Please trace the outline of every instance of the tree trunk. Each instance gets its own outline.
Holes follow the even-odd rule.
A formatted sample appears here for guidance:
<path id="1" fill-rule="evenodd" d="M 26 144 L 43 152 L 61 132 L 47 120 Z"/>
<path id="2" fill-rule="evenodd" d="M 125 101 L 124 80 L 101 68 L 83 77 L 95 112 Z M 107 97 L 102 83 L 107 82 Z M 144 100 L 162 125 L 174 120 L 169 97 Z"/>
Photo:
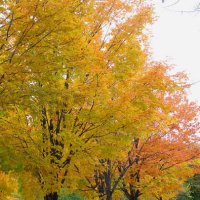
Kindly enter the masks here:
<path id="1" fill-rule="evenodd" d="M 130 200 L 138 200 L 139 198 L 139 196 L 131 196 L 127 199 Z"/>
<path id="2" fill-rule="evenodd" d="M 129 200 L 138 200 L 140 195 L 141 195 L 140 191 L 138 190 L 137 190 L 133 193 L 129 195 L 131 196 L 127 197 Z"/>
<path id="3" fill-rule="evenodd" d="M 108 195 L 107 193 L 106 200 L 112 200 L 112 194 Z"/>
<path id="4" fill-rule="evenodd" d="M 111 186 L 112 184 L 111 169 L 112 171 L 111 161 L 109 158 L 107 161 L 107 165 L 108 167 L 107 172 L 104 173 L 105 180 L 106 190 L 106 200 L 112 200 L 112 190 Z"/>
<path id="5" fill-rule="evenodd" d="M 53 193 L 47 194 L 44 198 L 44 200 L 58 200 L 58 196 L 57 192 L 55 192 Z"/>

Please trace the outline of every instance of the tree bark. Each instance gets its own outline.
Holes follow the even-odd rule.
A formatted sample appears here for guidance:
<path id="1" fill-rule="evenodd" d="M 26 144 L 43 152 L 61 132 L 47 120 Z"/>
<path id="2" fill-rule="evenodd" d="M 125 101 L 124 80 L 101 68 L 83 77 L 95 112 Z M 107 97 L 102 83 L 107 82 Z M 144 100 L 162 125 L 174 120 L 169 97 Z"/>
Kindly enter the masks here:
<path id="1" fill-rule="evenodd" d="M 140 191 L 138 190 L 131 190 L 130 194 L 127 190 L 124 189 L 123 191 L 125 195 L 128 200 L 138 200 L 141 195 Z"/>
<path id="2" fill-rule="evenodd" d="M 47 194 L 44 198 L 44 200 L 58 200 L 58 193 L 56 192 L 51 193 Z"/>
<path id="3" fill-rule="evenodd" d="M 135 195 L 136 196 L 131 196 L 127 199 L 130 200 L 138 200 L 139 198 L 139 196 Z"/>
<path id="4" fill-rule="evenodd" d="M 112 200 L 112 196 L 109 197 L 108 195 L 106 198 L 106 200 Z"/>
<path id="5" fill-rule="evenodd" d="M 112 193 L 107 194 L 109 193 L 107 193 L 106 198 L 106 200 L 112 200 Z"/>

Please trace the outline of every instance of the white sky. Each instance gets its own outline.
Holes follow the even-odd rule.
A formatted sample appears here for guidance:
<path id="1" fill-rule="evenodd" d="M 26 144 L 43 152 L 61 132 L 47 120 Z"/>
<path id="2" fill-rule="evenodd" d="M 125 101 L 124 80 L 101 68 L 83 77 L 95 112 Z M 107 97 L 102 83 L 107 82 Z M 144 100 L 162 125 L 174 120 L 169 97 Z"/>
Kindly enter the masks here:
<path id="1" fill-rule="evenodd" d="M 166 7 L 167 5 L 171 5 L 178 0 L 165 0 L 165 4 L 161 3 L 162 0 L 152 0 L 156 6 L 156 16 L 158 16 L 158 20 L 154 24 L 152 27 L 152 32 L 154 36 L 151 40 L 151 47 L 153 52 L 153 56 L 154 60 L 167 60 L 171 64 L 175 64 L 175 71 L 185 71 L 189 74 L 190 82 L 200 81 L 200 13 L 190 12 L 186 13 L 178 12 L 176 11 L 184 11 L 193 10 L 194 8 L 200 0 L 180 0 L 180 2 L 174 6 Z M 190 98 L 200 103 L 200 83 L 191 86 Z"/>

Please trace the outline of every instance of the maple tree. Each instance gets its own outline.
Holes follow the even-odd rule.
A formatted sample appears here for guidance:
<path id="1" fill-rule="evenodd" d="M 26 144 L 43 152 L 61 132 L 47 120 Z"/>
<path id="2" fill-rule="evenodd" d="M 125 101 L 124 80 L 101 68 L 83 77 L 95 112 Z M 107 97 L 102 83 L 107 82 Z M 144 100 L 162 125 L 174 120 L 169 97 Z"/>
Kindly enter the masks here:
<path id="1" fill-rule="evenodd" d="M 157 132 L 153 131 L 153 133 L 139 145 L 138 149 L 133 150 L 133 159 L 131 153 L 129 156 L 131 160 L 137 158 L 137 166 L 133 165 L 133 169 L 130 169 L 129 173 L 127 174 L 128 182 L 123 184 L 122 190 L 128 194 L 131 198 L 129 199 L 137 199 L 141 194 L 144 199 L 151 196 L 164 199 L 169 199 L 175 196 L 184 181 L 190 176 L 196 173 L 196 169 L 193 167 L 195 159 L 199 159 L 199 148 L 198 144 L 199 138 L 196 134 L 199 129 L 199 124 L 197 114 L 199 111 L 199 107 L 193 103 L 189 103 L 185 97 L 176 94 L 173 98 L 172 96 L 166 98 L 167 103 L 170 103 L 169 115 L 175 118 L 165 127 L 157 127 Z M 130 192 L 130 194 L 125 185 L 130 185 Z M 131 191 L 135 197 L 131 197 Z"/>
<path id="2" fill-rule="evenodd" d="M 151 149 L 151 156 L 166 147 L 174 155 L 168 164 L 181 163 L 192 156 L 197 157 L 198 153 L 197 148 L 190 149 L 192 140 L 198 128 L 194 119 L 197 113 L 198 108 L 189 104 L 183 110 L 180 104 L 186 102 L 182 86 L 185 82 L 183 75 L 169 75 L 167 66 L 161 63 L 155 63 L 149 62 L 148 39 L 145 27 L 152 22 L 152 7 L 144 1 L 138 0 L 106 0 L 102 1 L 88 0 L 84 1 L 74 0 L 16 0 L 0 1 L 0 35 L 0 134 L 0 151 L 5 163 L 1 163 L 2 170 L 6 167 L 8 171 L 16 171 L 20 180 L 21 193 L 25 199 L 38 199 L 42 197 L 46 200 L 57 200 L 62 187 L 73 191 L 88 185 L 94 190 L 98 198 L 109 199 L 123 197 L 123 192 L 116 191 L 123 181 L 132 183 L 134 188 L 138 183 L 129 178 L 131 170 L 135 170 L 135 163 L 139 166 L 141 162 L 137 155 L 130 153 L 127 160 L 127 156 L 132 140 L 136 141 L 140 144 L 154 134 L 153 141 L 146 144 L 141 156 L 149 156 L 145 148 Z M 106 183 L 106 191 L 101 189 L 105 186 L 105 179 L 111 166 L 117 167 L 115 183 Z M 148 165 L 155 169 L 160 163 L 161 155 L 155 157 L 154 163 L 145 158 L 144 166 Z M 148 172 L 152 178 L 155 173 L 157 178 L 153 187 L 160 188 L 156 184 L 157 179 L 161 178 L 166 179 L 168 175 L 157 170 L 153 172 Z M 130 161 L 131 154 L 134 162 L 128 165 L 124 165 L 124 160 Z M 107 170 L 102 179 L 99 175 L 106 166 Z M 85 190 L 85 196 L 94 197 L 91 193 Z M 145 172 L 141 172 L 140 176 L 144 178 L 143 182 L 145 183 Z M 97 180 L 91 179 L 95 172 Z M 122 164 L 126 169 L 119 171 Z M 181 155 L 179 148 L 185 149 Z M 159 189 L 160 193 L 155 195 L 162 195 L 163 191 Z M 170 127 L 174 124 L 181 127 Z M 170 172 L 178 176 L 178 172 Z M 102 185 L 98 185 L 101 178 Z M 174 133 L 169 131 L 177 129 Z M 175 102 L 180 102 L 176 107 Z M 29 186 L 34 182 L 34 187 Z M 163 138 L 160 134 L 166 134 Z M 184 154 L 185 160 L 181 160 Z M 171 141 L 176 138 L 175 143 Z M 173 93 L 177 94 L 176 99 Z M 170 95 L 174 96 L 171 100 Z"/>
<path id="3" fill-rule="evenodd" d="M 120 156 L 120 158 L 115 160 L 105 159 L 99 160 L 98 168 L 95 169 L 94 174 L 87 178 L 89 190 L 94 191 L 99 194 L 100 198 L 106 196 L 106 199 L 111 199 L 110 195 L 114 195 L 116 199 L 121 197 L 122 193 L 113 194 L 116 189 L 121 190 L 128 199 L 146 199 L 150 197 L 158 199 L 169 199 L 176 196 L 177 193 L 181 188 L 182 183 L 189 177 L 196 173 L 196 168 L 193 166 L 199 158 L 199 147 L 198 143 L 199 139 L 197 133 L 199 129 L 198 115 L 199 111 L 199 107 L 194 103 L 190 103 L 185 97 L 184 90 L 180 90 L 173 93 L 169 94 L 163 96 L 163 109 L 159 108 L 153 123 L 147 124 L 146 129 L 148 136 L 144 137 L 136 138 L 133 141 L 131 150 L 127 153 L 127 157 Z"/>

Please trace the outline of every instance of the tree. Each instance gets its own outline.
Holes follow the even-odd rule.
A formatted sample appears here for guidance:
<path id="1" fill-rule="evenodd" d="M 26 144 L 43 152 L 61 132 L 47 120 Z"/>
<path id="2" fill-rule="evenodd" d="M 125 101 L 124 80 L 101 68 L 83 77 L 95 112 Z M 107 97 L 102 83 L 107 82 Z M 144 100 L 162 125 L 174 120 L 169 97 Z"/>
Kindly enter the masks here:
<path id="1" fill-rule="evenodd" d="M 184 95 L 182 86 L 185 82 L 181 75 L 169 76 L 168 67 L 161 63 L 149 62 L 148 40 L 145 29 L 146 25 L 152 23 L 152 8 L 145 1 L 137 0 L 106 0 L 102 1 L 94 0 L 81 1 L 77 0 L 48 1 L 44 0 L 25 0 L 13 1 L 1 1 L 0 30 L 1 37 L 0 52 L 0 96 L 0 147 L 2 154 L 10 168 L 15 169 L 19 165 L 18 174 L 21 178 L 22 194 L 26 199 L 37 199 L 41 196 L 46 200 L 57 200 L 62 188 L 66 188 L 70 191 L 83 186 L 86 182 L 90 182 L 91 175 L 98 175 L 99 167 L 109 166 L 114 161 L 127 160 L 129 163 L 130 155 L 127 159 L 128 150 L 133 139 L 143 142 L 149 138 L 154 131 L 159 136 L 159 130 L 165 131 L 174 119 L 173 113 L 166 111 L 176 107 L 170 105 L 170 96 L 178 91 L 181 102 Z M 118 171 L 114 184 L 107 183 L 106 198 L 110 200 L 114 194 L 118 198 L 117 188 L 125 178 L 125 173 L 139 162 L 133 157 L 134 162 L 125 167 L 124 171 Z M 187 122 L 197 113 L 194 112 L 183 116 L 188 117 Z M 190 140 L 185 135 L 179 134 L 185 138 L 175 146 Z M 99 197 L 102 191 L 95 191 Z M 189 128 L 184 123 L 182 128 Z M 159 138 L 163 145 L 167 144 Z M 104 172 L 104 177 L 110 175 Z M 32 181 L 35 187 L 30 187 Z M 103 199 L 105 195 L 103 190 Z"/>
<path id="2" fill-rule="evenodd" d="M 150 130 L 151 131 L 146 138 L 137 138 L 133 141 L 131 150 L 128 152 L 126 157 L 120 155 L 119 159 L 112 160 L 108 159 L 103 159 L 99 160 L 99 164 L 94 171 L 94 174 L 87 178 L 88 183 L 88 187 L 91 191 L 95 191 L 101 199 L 104 195 L 107 199 L 112 199 L 113 195 L 119 195 L 114 197 L 116 199 L 123 195 L 119 193 L 115 194 L 116 189 L 121 190 L 128 199 L 146 199 L 152 197 L 159 199 L 169 199 L 175 197 L 183 182 L 189 177 L 196 173 L 196 169 L 191 165 L 195 160 L 199 158 L 199 146 L 198 144 L 199 138 L 196 134 L 199 129 L 198 115 L 199 111 L 199 107 L 193 103 L 189 103 L 183 94 L 184 94 L 184 90 L 176 91 L 170 95 L 166 95 L 160 96 L 164 103 L 165 109 L 157 109 L 159 111 L 151 124 L 147 124 L 146 131 Z"/>
<path id="3" fill-rule="evenodd" d="M 123 80 L 116 84 L 121 72 L 116 68 L 112 68 L 113 62 L 119 62 L 120 56 L 118 52 L 129 37 L 137 44 L 133 52 L 142 52 L 137 36 L 141 35 L 143 27 L 149 20 L 151 10 L 147 7 L 137 7 L 140 1 L 129 4 L 129 2 L 113 1 L 102 2 L 94 1 L 82 2 L 78 1 L 2 1 L 1 6 L 2 13 L 1 18 L 1 86 L 1 147 L 8 152 L 10 161 L 14 165 L 20 160 L 25 177 L 30 172 L 29 176 L 33 176 L 33 180 L 39 185 L 45 199 L 57 199 L 59 190 L 66 182 L 70 168 L 75 164 L 76 159 L 88 156 L 90 149 L 94 147 L 97 149 L 103 146 L 103 137 L 109 135 L 110 144 L 117 139 L 113 135 L 119 130 L 124 128 L 122 117 L 115 115 L 123 100 L 113 101 L 115 90 L 120 92 L 117 85 Z M 108 42 L 106 38 L 102 39 L 103 33 L 103 27 L 111 23 L 118 26 L 113 32 L 114 38 Z M 142 8 L 140 14 L 133 18 L 124 18 L 122 13 L 131 12 L 133 4 L 136 9 Z M 135 68 L 140 67 L 142 59 L 135 59 Z M 127 72 L 133 64 L 127 63 Z M 102 152 L 93 152 L 93 158 Z M 107 19 L 101 17 L 108 13 Z M 116 19 L 122 22 L 117 24 Z M 110 35 L 109 31 L 106 36 Z"/>
<path id="4" fill-rule="evenodd" d="M 187 190 L 183 192 L 179 192 L 179 194 L 176 199 L 179 200 L 186 199 L 197 200 L 199 198 L 200 192 L 199 187 L 199 183 L 200 179 L 199 174 L 195 174 L 194 176 L 189 178 L 184 184 L 184 186 Z"/>

